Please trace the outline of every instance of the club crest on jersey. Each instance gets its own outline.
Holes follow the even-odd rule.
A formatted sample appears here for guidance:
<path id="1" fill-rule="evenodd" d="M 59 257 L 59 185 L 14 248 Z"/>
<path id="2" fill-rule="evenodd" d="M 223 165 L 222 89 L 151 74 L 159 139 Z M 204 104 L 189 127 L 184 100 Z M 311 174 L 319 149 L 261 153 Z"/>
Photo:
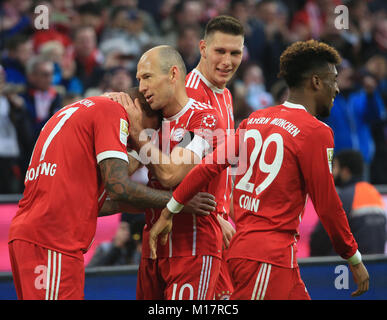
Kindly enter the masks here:
<path id="1" fill-rule="evenodd" d="M 120 140 L 122 144 L 127 145 L 127 141 L 129 133 L 129 126 L 127 121 L 123 119 L 120 119 Z"/>
<path id="2" fill-rule="evenodd" d="M 333 148 L 327 148 L 327 156 L 328 164 L 330 172 L 331 174 L 332 172 L 332 165 L 334 150 Z"/>
<path id="3" fill-rule="evenodd" d="M 179 142 L 183 139 L 185 133 L 185 129 L 183 128 L 180 128 L 176 129 L 173 133 L 173 134 L 171 138 L 172 141 Z"/>
<path id="4" fill-rule="evenodd" d="M 215 115 L 211 114 L 205 114 L 202 119 L 201 128 L 206 129 L 211 129 L 215 128 L 217 121 L 217 117 Z"/>

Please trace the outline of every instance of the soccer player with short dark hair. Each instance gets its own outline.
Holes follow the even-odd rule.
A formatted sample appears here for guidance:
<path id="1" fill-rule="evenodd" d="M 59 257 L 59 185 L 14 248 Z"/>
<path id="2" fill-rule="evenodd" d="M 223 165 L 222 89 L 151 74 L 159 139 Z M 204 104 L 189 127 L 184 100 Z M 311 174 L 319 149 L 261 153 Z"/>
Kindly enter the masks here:
<path id="1" fill-rule="evenodd" d="M 204 34 L 204 38 L 200 41 L 199 45 L 201 57 L 197 66 L 186 77 L 186 89 L 188 96 L 200 102 L 209 104 L 218 110 L 220 116 L 219 120 L 223 122 L 229 133 L 234 130 L 233 99 L 230 91 L 226 86 L 237 70 L 241 63 L 243 55 L 244 41 L 244 29 L 242 24 L 234 17 L 221 15 L 213 18 L 207 23 Z M 229 221 L 231 208 L 232 180 L 229 168 L 220 175 L 220 187 L 224 188 L 224 194 L 217 199 L 218 207 L 217 217 L 222 230 L 225 248 L 227 248 L 232 237 L 235 232 L 234 228 Z M 215 292 L 215 299 L 228 299 L 233 291 L 233 286 L 228 272 L 226 263 L 223 258 L 220 273 Z M 226 251 L 222 253 L 225 255 Z"/>

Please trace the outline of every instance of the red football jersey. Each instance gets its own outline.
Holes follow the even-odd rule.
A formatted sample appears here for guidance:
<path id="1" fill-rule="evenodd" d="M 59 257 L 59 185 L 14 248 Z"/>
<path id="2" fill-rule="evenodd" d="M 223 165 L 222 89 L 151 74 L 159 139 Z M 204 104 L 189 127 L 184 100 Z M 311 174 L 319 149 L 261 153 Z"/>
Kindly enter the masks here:
<path id="1" fill-rule="evenodd" d="M 209 82 L 197 69 L 193 69 L 186 77 L 186 89 L 187 95 L 197 101 L 211 105 L 217 110 L 220 116 L 220 121 L 222 121 L 225 128 L 228 129 L 228 134 L 235 130 L 233 111 L 233 102 L 231 92 L 226 88 L 222 89 L 218 88 Z M 228 214 L 230 210 L 230 201 L 232 188 L 232 184 L 229 167 L 227 170 L 227 174 L 223 174 L 223 177 L 219 179 L 219 187 L 224 186 L 225 191 L 223 196 L 216 199 L 222 209 L 222 212 Z M 226 215 L 224 219 L 228 219 Z"/>
<path id="2" fill-rule="evenodd" d="M 332 130 L 307 112 L 303 106 L 286 102 L 282 105 L 256 111 L 243 121 L 234 136 L 230 136 L 226 143 L 221 147 L 228 156 L 226 164 L 217 164 L 217 151 L 207 157 L 214 158 L 214 164 L 196 166 L 187 176 L 175 191 L 173 196 L 177 202 L 184 203 L 200 188 L 228 166 L 235 148 L 239 157 L 239 166 L 242 170 L 236 177 L 234 191 L 234 206 L 236 222 L 236 233 L 230 243 L 228 258 L 246 258 L 289 268 L 297 267 L 296 252 L 296 245 L 299 238 L 298 227 L 303 215 L 308 194 L 333 243 L 336 252 L 346 259 L 354 255 L 357 250 L 357 244 L 349 228 L 347 219 L 336 191 L 331 170 L 334 143 Z"/>
<path id="3" fill-rule="evenodd" d="M 42 130 L 34 148 L 25 180 L 25 189 L 23 197 L 19 203 L 19 209 L 11 223 L 9 241 L 16 239 L 25 240 L 43 247 L 81 258 L 83 253 L 89 248 L 95 233 L 98 213 L 106 197 L 98 166 L 98 163 L 107 158 L 117 158 L 128 161 L 126 150 L 129 127 L 129 120 L 123 107 L 107 98 L 103 97 L 90 97 L 64 107 L 51 117 Z"/>
<path id="4" fill-rule="evenodd" d="M 176 257 L 202 255 L 209 255 L 221 257 L 222 241 L 222 235 L 220 227 L 216 217 L 218 210 L 221 210 L 218 203 L 216 211 L 205 217 L 192 214 L 184 213 L 178 216 L 174 222 L 173 228 L 166 245 L 162 245 L 158 242 L 157 253 L 158 257 Z M 170 118 L 164 119 L 158 137 L 158 147 L 165 153 L 169 154 L 175 146 L 182 143 L 182 139 L 189 132 L 193 132 L 198 135 L 201 135 L 200 129 L 207 129 L 213 131 L 218 129 L 224 133 L 225 129 L 220 121 L 218 112 L 210 106 L 190 99 L 186 106 L 178 113 Z M 149 231 L 160 215 L 162 209 L 146 209 L 146 224 L 143 234 L 143 242 L 142 255 L 145 257 L 150 257 L 149 243 Z M 220 175 L 199 191 L 203 191 L 213 194 L 216 198 L 224 195 L 224 189 L 219 188 L 219 180 L 223 177 Z M 157 179 L 152 174 L 150 169 L 148 186 L 159 189 L 164 189 Z M 218 142 L 217 137 L 205 134 L 201 137 L 215 149 Z M 199 151 L 190 149 L 194 152 L 201 158 L 205 155 Z M 189 144 L 186 148 L 190 148 Z"/>

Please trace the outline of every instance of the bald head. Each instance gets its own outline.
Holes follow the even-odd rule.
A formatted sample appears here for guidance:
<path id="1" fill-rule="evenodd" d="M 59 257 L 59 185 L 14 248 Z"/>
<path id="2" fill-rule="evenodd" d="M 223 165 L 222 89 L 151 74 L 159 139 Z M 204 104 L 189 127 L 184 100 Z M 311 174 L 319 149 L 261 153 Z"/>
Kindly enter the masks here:
<path id="1" fill-rule="evenodd" d="M 144 53 L 142 57 L 148 57 L 153 56 L 157 61 L 162 72 L 162 73 L 166 74 L 170 71 L 173 66 L 175 66 L 179 69 L 181 77 L 184 81 L 187 72 L 186 69 L 185 64 L 180 54 L 174 47 L 166 45 L 161 45 L 153 48 Z"/>

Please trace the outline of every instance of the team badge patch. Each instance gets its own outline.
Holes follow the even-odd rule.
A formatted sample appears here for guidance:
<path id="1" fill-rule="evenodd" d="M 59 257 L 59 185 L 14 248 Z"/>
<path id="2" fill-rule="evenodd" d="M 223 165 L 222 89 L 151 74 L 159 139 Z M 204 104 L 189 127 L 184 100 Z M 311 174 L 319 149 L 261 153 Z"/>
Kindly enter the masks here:
<path id="1" fill-rule="evenodd" d="M 205 114 L 202 119 L 201 128 L 206 129 L 212 129 L 216 127 L 217 119 L 217 118 L 215 115 L 211 114 Z"/>
<path id="2" fill-rule="evenodd" d="M 334 150 L 333 148 L 327 148 L 327 156 L 328 164 L 330 172 L 331 174 L 332 172 L 332 165 Z"/>
<path id="3" fill-rule="evenodd" d="M 120 119 L 120 140 L 122 144 L 127 145 L 127 141 L 129 134 L 129 126 L 127 121 L 123 119 Z"/>

